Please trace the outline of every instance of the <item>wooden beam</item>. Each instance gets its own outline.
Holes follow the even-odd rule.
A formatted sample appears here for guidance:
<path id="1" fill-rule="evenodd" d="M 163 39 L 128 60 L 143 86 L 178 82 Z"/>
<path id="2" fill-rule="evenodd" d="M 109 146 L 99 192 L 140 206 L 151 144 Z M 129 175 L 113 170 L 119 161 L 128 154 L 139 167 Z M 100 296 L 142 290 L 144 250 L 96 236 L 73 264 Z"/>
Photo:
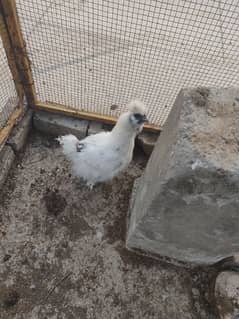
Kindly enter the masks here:
<path id="1" fill-rule="evenodd" d="M 36 105 L 36 109 L 44 110 L 44 111 L 64 114 L 68 116 L 77 117 L 83 119 L 91 120 L 100 121 L 105 123 L 114 125 L 118 119 L 115 117 L 103 115 L 97 113 L 82 111 L 62 105 L 61 104 L 37 102 Z M 145 124 L 144 127 L 145 131 L 149 131 L 153 132 L 158 133 L 161 131 L 161 127 L 151 124 Z"/>
<path id="2" fill-rule="evenodd" d="M 24 109 L 22 106 L 18 106 L 13 112 L 10 117 L 9 119 L 5 125 L 0 131 L 0 150 L 3 145 L 5 141 L 6 141 L 10 134 L 12 129 L 15 125 L 19 119 L 23 114 L 24 113 Z"/>
<path id="3" fill-rule="evenodd" d="M 27 54 L 25 42 L 23 38 L 17 13 L 15 0 L 0 0 L 0 9 L 4 24 L 7 31 L 9 42 L 11 49 L 7 50 L 8 60 L 14 59 L 18 75 L 17 77 L 14 69 L 13 73 L 13 77 L 16 77 L 16 81 L 20 79 L 28 104 L 33 107 L 36 101 L 36 93 L 31 70 L 30 62 Z"/>
<path id="4" fill-rule="evenodd" d="M 9 67 L 14 81 L 17 94 L 19 98 L 20 103 L 24 102 L 23 101 L 24 92 L 23 88 L 16 64 L 10 40 L 8 36 L 8 32 L 6 27 L 2 13 L 1 6 L 0 8 L 0 37 L 1 37 L 6 54 Z M 1 2 L 1 0 L 0 0 L 0 4 Z"/>

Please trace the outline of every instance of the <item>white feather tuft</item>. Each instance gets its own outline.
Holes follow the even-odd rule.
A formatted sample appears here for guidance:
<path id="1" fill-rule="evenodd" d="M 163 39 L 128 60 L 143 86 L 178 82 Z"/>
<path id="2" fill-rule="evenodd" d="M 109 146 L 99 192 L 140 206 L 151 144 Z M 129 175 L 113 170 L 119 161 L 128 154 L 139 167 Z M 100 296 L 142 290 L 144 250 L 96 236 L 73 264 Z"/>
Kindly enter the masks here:
<path id="1" fill-rule="evenodd" d="M 70 159 L 73 157 L 76 152 L 76 146 L 79 141 L 74 135 L 70 134 L 56 138 L 57 141 L 61 144 L 63 149 L 63 153 Z"/>
<path id="2" fill-rule="evenodd" d="M 146 110 L 145 104 L 141 101 L 136 99 L 134 100 L 133 100 L 127 104 L 127 108 L 133 113 L 136 113 L 145 114 Z"/>

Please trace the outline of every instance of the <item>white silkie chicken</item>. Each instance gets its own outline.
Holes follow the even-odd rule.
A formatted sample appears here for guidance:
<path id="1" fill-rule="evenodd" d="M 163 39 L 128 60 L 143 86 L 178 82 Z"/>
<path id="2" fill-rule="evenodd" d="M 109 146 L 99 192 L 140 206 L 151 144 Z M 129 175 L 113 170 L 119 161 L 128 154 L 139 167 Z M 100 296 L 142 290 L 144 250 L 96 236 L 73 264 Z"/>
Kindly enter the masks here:
<path id="1" fill-rule="evenodd" d="M 82 178 L 86 181 L 91 190 L 95 184 L 99 182 L 104 182 L 110 180 L 117 175 L 128 166 L 132 159 L 136 135 L 142 131 L 144 123 L 148 121 L 145 112 L 145 108 L 142 102 L 137 100 L 133 100 L 128 105 L 129 111 L 121 115 L 111 132 L 103 132 L 89 136 L 79 141 L 75 136 L 71 134 L 60 137 L 56 139 L 62 144 L 63 152 L 67 158 L 72 163 L 73 173 L 78 177 Z"/>

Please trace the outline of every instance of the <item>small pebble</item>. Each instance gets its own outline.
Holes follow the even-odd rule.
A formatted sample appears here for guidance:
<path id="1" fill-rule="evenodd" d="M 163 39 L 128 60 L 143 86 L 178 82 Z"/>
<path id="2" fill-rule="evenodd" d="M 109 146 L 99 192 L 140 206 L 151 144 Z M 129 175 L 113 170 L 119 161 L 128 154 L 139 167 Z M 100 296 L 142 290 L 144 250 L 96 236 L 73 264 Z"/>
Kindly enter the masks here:
<path id="1" fill-rule="evenodd" d="M 41 174 L 44 174 L 46 172 L 44 168 L 41 168 L 40 171 Z"/>
<path id="2" fill-rule="evenodd" d="M 200 293 L 199 293 L 198 289 L 194 288 L 192 288 L 192 294 L 195 296 L 199 296 Z"/>
<path id="3" fill-rule="evenodd" d="M 7 262 L 11 257 L 11 255 L 10 254 L 6 254 L 3 258 L 3 262 Z"/>

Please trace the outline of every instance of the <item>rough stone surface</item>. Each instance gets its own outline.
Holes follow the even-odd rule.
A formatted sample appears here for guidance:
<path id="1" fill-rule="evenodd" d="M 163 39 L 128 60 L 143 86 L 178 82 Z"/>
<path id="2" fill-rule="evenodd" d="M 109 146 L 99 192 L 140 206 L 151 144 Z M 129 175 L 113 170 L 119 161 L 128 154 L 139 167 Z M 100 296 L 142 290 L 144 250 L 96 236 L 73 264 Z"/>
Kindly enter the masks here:
<path id="1" fill-rule="evenodd" d="M 6 144 L 0 152 L 0 189 L 1 189 L 7 177 L 9 170 L 11 167 L 15 158 L 14 152 L 13 151 L 10 146 L 6 146 Z"/>
<path id="2" fill-rule="evenodd" d="M 99 133 L 105 130 L 103 128 L 103 123 L 101 122 L 91 121 L 89 122 L 88 131 L 88 135 L 91 135 Z"/>
<path id="3" fill-rule="evenodd" d="M 21 164 L 11 169 L 11 175 L 0 192 L 0 319 L 160 319 L 216 319 L 204 296 L 208 288 L 208 271 L 195 271 L 174 266 L 137 255 L 125 249 L 126 218 L 133 181 L 141 175 L 147 160 L 143 153 L 137 149 L 133 161 L 127 170 L 109 183 L 97 185 L 91 192 L 85 184 L 70 175 L 70 168 L 54 138 L 34 133 L 34 129 L 30 135 L 21 160 Z"/>
<path id="4" fill-rule="evenodd" d="M 218 312 L 220 319 L 239 319 L 239 273 L 226 271 L 228 272 L 223 272 L 219 274 L 216 280 L 215 287 L 215 301 Z"/>
<path id="5" fill-rule="evenodd" d="M 32 110 L 28 110 L 24 116 L 18 124 L 17 122 L 17 124 L 12 131 L 10 136 L 7 142 L 7 144 L 11 146 L 12 147 L 14 151 L 18 152 L 22 150 L 26 142 L 28 135 L 29 132 L 32 126 Z"/>
<path id="6" fill-rule="evenodd" d="M 131 249 L 137 248 L 150 253 L 174 258 L 181 261 L 202 264 L 212 264 L 239 251 L 239 199 L 238 195 L 239 187 L 239 90 L 234 88 L 224 89 L 208 89 L 200 88 L 192 90 L 183 90 L 179 95 L 171 112 L 163 131 L 160 136 L 139 185 L 130 214 L 130 223 L 127 238 L 127 247 Z"/>
<path id="7" fill-rule="evenodd" d="M 159 134 L 155 133 L 146 132 L 142 132 L 137 138 L 137 142 L 141 148 L 142 148 L 146 155 L 150 156 L 152 152 L 159 136 Z"/>
<path id="8" fill-rule="evenodd" d="M 67 117 L 63 115 L 45 112 L 39 111 L 41 112 L 35 112 L 33 119 L 33 124 L 36 129 L 44 133 L 45 133 L 49 134 L 53 136 L 57 136 L 71 133 L 78 137 L 80 139 L 84 138 L 86 136 L 88 128 L 89 123 L 88 121 L 70 117 Z"/>

